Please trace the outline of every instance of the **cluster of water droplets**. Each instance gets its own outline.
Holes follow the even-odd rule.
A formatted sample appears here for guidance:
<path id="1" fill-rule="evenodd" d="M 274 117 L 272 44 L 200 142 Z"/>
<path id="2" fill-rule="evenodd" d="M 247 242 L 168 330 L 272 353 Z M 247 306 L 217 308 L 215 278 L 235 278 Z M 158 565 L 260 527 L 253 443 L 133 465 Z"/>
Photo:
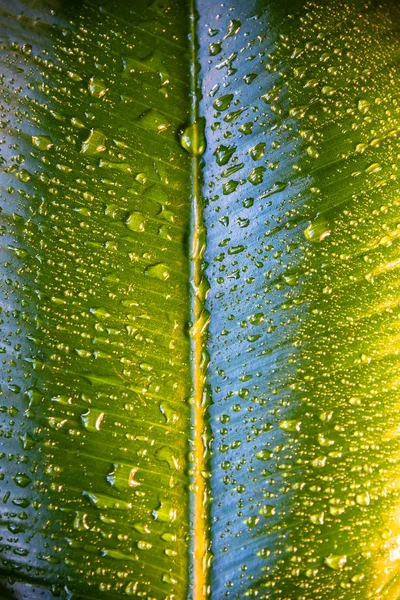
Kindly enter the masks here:
<path id="1" fill-rule="evenodd" d="M 218 12 L 205 1 L 199 3 L 201 48 L 209 48 L 208 56 L 201 55 L 203 90 L 202 113 L 207 115 L 207 146 L 204 175 L 205 223 L 208 232 L 205 258 L 210 291 L 206 305 L 210 313 L 209 380 L 212 388 L 211 425 L 214 438 L 211 481 L 212 507 L 213 590 L 216 598 L 362 599 L 392 588 L 390 568 L 398 569 L 397 523 L 399 450 L 396 420 L 398 383 L 396 271 L 399 267 L 397 186 L 399 115 L 395 69 L 390 60 L 396 42 L 389 10 L 376 13 L 370 4 L 305 2 L 296 9 L 290 2 L 266 3 L 261 13 L 256 2 L 222 4 Z M 386 55 L 387 73 L 375 69 Z M 376 27 L 381 31 L 378 45 L 370 32 Z"/>
<path id="2" fill-rule="evenodd" d="M 185 475 L 190 425 L 188 397 L 190 390 L 188 260 L 186 244 L 190 213 L 190 158 L 178 141 L 178 131 L 188 119 L 188 42 L 182 22 L 182 2 L 170 7 L 162 2 L 110 3 L 103 7 L 87 4 L 77 12 L 67 6 L 66 13 L 26 6 L 3 4 L 2 19 L 0 126 L 2 238 L 1 327 L 2 379 L 0 400 L 2 448 L 0 458 L 1 502 L 0 571 L 9 573 L 8 589 L 42 597 L 40 588 L 21 587 L 20 578 L 49 586 L 56 597 L 131 597 L 161 600 L 184 597 L 188 575 L 188 488 Z"/>

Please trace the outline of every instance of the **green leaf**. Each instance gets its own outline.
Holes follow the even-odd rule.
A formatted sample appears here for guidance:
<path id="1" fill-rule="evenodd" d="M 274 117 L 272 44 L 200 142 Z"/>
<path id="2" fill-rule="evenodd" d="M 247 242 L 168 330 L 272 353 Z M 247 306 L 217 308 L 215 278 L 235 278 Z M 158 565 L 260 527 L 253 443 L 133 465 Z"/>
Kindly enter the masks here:
<path id="1" fill-rule="evenodd" d="M 189 342 L 186 332 L 189 319 L 189 260 L 186 252 L 190 213 L 190 158 L 177 141 L 177 129 L 189 120 L 188 45 L 184 1 L 167 14 L 160 7 L 120 2 L 113 6 L 89 4 L 61 9 L 26 7 L 26 16 L 18 17 L 24 6 L 5 4 L 3 9 L 2 90 L 2 224 L 2 429 L 2 569 L 5 576 L 34 584 L 41 583 L 62 597 L 97 598 L 99 594 L 158 597 L 184 597 L 188 583 L 189 504 L 187 462 L 190 421 L 190 387 Z"/>
<path id="2" fill-rule="evenodd" d="M 208 232 L 205 260 L 209 264 L 210 358 L 209 378 L 214 400 L 209 412 L 214 434 L 212 464 L 212 577 L 214 598 L 332 599 L 397 598 L 399 593 L 398 457 L 399 279 L 399 181 L 398 40 L 399 8 L 393 3 L 353 3 L 254 2 L 238 3 L 234 10 L 220 15 L 207 0 L 199 2 L 200 49 L 221 40 L 222 52 L 203 61 L 201 111 L 208 116 L 204 177 L 205 221 Z M 218 105 L 230 92 L 234 94 L 229 109 Z M 234 36 L 227 37 L 233 20 L 242 24 Z M 230 166 L 245 165 L 237 173 L 226 175 Z"/>
<path id="3" fill-rule="evenodd" d="M 1 311 L 0 494 L 0 598 L 134 598 L 161 600 L 212 599 L 396 600 L 400 592 L 398 371 L 399 163 L 399 8 L 394 0 L 372 1 L 240 0 L 229 6 L 198 0 L 196 10 L 185 0 L 115 0 L 57 3 L 0 0 Z"/>

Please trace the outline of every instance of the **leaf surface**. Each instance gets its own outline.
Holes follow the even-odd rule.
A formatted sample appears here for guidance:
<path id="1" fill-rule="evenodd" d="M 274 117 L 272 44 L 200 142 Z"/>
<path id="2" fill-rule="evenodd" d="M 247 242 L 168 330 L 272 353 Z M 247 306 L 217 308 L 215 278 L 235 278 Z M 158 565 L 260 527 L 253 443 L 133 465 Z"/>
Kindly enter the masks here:
<path id="1" fill-rule="evenodd" d="M 41 582 L 63 597 L 98 598 L 99 594 L 154 597 L 185 596 L 188 578 L 188 514 L 187 462 L 190 416 L 188 397 L 190 390 L 189 344 L 186 332 L 189 315 L 189 262 L 186 249 L 190 212 L 190 158 L 177 141 L 177 129 L 188 120 L 188 42 L 185 33 L 187 5 L 179 1 L 167 15 L 158 4 L 136 3 L 134 7 L 122 3 L 71 5 L 61 9 L 3 2 L 2 99 L 2 301 L 2 453 L 2 571 L 32 583 Z"/>
<path id="2" fill-rule="evenodd" d="M 378 2 L 239 0 L 229 6 L 198 0 L 195 36 L 193 9 L 186 0 L 153 0 L 59 3 L 0 0 L 1 254 L 1 450 L 0 593 L 6 598 L 144 598 L 158 600 L 263 598 L 267 600 L 395 600 L 400 592 L 399 567 L 398 359 L 399 167 L 399 8 L 393 0 Z M 202 589 L 202 572 L 210 587 Z"/>
<path id="3" fill-rule="evenodd" d="M 398 548 L 398 323 L 399 209 L 397 168 L 399 147 L 397 7 L 389 1 L 378 8 L 374 3 L 245 2 L 222 14 L 206 0 L 200 1 L 200 47 L 211 49 L 202 63 L 202 112 L 208 116 L 206 166 L 204 171 L 205 223 L 208 230 L 206 258 L 210 290 L 207 309 L 211 312 L 209 381 L 213 391 L 213 404 L 209 411 L 214 435 L 212 463 L 212 533 L 214 598 L 333 599 L 397 598 L 399 593 Z"/>

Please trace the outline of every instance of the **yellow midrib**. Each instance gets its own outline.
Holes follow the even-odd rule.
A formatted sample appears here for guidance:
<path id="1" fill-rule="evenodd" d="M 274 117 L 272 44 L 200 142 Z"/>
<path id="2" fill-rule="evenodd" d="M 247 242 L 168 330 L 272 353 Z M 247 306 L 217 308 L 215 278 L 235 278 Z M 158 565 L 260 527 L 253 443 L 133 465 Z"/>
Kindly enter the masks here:
<path id="1" fill-rule="evenodd" d="M 201 236 L 204 228 L 203 217 L 203 206 L 201 188 L 201 179 L 200 156 L 195 152 L 192 156 L 192 211 L 191 262 L 192 304 L 191 308 L 192 332 L 192 378 L 193 396 L 192 421 L 193 449 L 192 474 L 192 548 L 191 567 L 192 577 L 191 588 L 193 600 L 204 600 L 209 597 L 208 572 L 209 539 L 208 504 L 208 486 L 206 477 L 208 454 L 206 436 L 207 429 L 205 400 L 206 386 L 206 373 L 202 358 L 206 332 L 203 328 L 197 326 L 201 321 L 205 298 L 205 293 L 201 283 L 204 275 L 202 264 L 203 252 Z M 191 70 L 192 122 L 197 123 L 199 117 L 198 94 L 198 67 L 196 51 L 196 19 L 195 0 L 191 0 L 190 12 L 191 26 Z M 193 146 L 198 149 L 199 141 L 199 130 L 193 126 Z"/>

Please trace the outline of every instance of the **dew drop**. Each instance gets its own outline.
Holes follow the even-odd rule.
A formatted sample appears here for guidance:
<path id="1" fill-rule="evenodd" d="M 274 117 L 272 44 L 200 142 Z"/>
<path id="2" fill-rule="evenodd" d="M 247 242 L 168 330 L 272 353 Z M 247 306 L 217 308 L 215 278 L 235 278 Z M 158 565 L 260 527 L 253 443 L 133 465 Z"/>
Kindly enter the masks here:
<path id="1" fill-rule="evenodd" d="M 323 219 L 318 219 L 311 223 L 310 223 L 304 231 L 304 235 L 307 241 L 315 243 L 321 242 L 328 237 L 331 233 L 331 229 L 327 221 Z"/>
<path id="2" fill-rule="evenodd" d="M 205 132 L 205 119 L 201 116 L 196 122 L 186 128 L 182 133 L 180 139 L 182 147 L 190 154 L 197 157 L 201 156 L 205 151 L 206 147 Z"/>
<path id="3" fill-rule="evenodd" d="M 145 268 L 144 272 L 147 276 L 161 280 L 165 281 L 169 279 L 170 275 L 169 267 L 163 263 L 158 263 Z"/>
<path id="4" fill-rule="evenodd" d="M 341 570 L 344 566 L 347 560 L 347 556 L 345 555 L 330 555 L 327 557 L 325 557 L 325 564 L 330 568 L 334 570 Z"/>
<path id="5" fill-rule="evenodd" d="M 45 151 L 50 150 L 50 148 L 54 145 L 50 137 L 48 136 L 32 136 L 32 145 L 40 150 Z"/>

